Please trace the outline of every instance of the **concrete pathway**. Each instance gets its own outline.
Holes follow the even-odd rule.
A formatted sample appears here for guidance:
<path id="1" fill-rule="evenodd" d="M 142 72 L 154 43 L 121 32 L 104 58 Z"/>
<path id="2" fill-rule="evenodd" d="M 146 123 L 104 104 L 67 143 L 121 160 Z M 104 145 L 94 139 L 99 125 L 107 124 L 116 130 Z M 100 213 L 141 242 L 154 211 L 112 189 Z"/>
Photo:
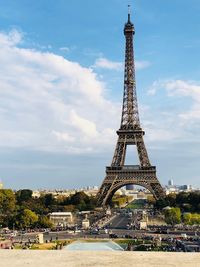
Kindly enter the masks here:
<path id="1" fill-rule="evenodd" d="M 103 267 L 113 267 L 172 267 L 200 267 L 200 253 L 173 253 L 151 252 L 100 252 L 92 251 L 88 252 L 82 251 L 51 251 L 17 250 L 0 250 L 0 267 L 6 267 L 10 266 L 15 267 L 22 267 L 26 266 L 31 267 L 76 267 Z"/>

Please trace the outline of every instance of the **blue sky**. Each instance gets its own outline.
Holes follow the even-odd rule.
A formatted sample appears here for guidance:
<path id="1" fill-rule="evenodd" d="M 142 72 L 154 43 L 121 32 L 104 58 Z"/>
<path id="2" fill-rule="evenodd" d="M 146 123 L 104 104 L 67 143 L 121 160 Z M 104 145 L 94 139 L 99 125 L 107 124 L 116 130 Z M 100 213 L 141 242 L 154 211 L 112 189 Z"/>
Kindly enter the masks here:
<path id="1" fill-rule="evenodd" d="M 123 83 L 124 40 L 123 27 L 127 19 L 127 4 L 132 3 L 132 20 L 136 28 L 135 43 L 136 73 L 137 91 L 141 124 L 146 133 L 145 141 L 152 164 L 157 166 L 158 176 L 162 184 L 166 184 L 169 179 L 173 178 L 176 184 L 192 184 L 199 187 L 200 129 L 200 69 L 199 59 L 200 41 L 200 2 L 196 0 L 156 0 L 152 1 L 144 0 L 133 1 L 119 0 L 100 1 L 84 0 L 38 0 L 0 1 L 0 58 L 1 64 L 0 83 L 0 178 L 7 188 L 72 188 L 90 185 L 100 185 L 105 175 L 105 166 L 111 162 L 117 137 L 115 133 L 120 123 Z M 133 155 L 128 150 L 128 163 Z"/>

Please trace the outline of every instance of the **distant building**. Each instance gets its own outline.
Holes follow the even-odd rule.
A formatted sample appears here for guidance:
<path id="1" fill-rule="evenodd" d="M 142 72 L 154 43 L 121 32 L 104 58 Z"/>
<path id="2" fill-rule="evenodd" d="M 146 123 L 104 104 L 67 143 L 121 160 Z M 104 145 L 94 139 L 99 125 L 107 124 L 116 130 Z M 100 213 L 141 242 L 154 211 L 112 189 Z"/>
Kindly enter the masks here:
<path id="1" fill-rule="evenodd" d="M 190 185 L 181 185 L 180 187 L 179 185 L 179 190 L 187 191 L 191 191 L 192 190 L 192 186 Z"/>
<path id="2" fill-rule="evenodd" d="M 126 185 L 126 190 L 134 190 L 134 185 L 132 184 L 128 185 Z"/>
<path id="3" fill-rule="evenodd" d="M 33 191 L 32 193 L 32 197 L 35 198 L 39 198 L 41 196 L 41 192 L 39 191 Z"/>
<path id="4" fill-rule="evenodd" d="M 174 186 L 173 178 L 172 180 L 171 178 L 168 182 L 168 186 Z"/>
<path id="5" fill-rule="evenodd" d="M 54 225 L 55 226 L 59 226 L 64 227 L 72 223 L 73 221 L 73 217 L 71 212 L 53 212 L 49 214 L 49 218 L 50 220 Z"/>

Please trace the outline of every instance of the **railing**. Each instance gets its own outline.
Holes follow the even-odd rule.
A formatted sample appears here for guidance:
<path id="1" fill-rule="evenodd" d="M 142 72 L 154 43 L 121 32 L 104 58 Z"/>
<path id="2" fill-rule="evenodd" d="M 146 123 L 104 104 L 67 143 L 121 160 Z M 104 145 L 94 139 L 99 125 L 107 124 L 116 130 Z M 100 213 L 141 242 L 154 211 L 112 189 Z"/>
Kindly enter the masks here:
<path id="1" fill-rule="evenodd" d="M 109 171 L 118 171 L 122 170 L 123 172 L 123 170 L 125 171 L 128 170 L 126 171 L 130 170 L 128 171 L 135 170 L 139 170 L 137 171 L 142 170 L 140 171 L 147 170 L 156 170 L 156 167 L 154 166 L 141 167 L 140 165 L 125 165 L 123 166 L 112 166 L 106 167 L 106 170 Z"/>

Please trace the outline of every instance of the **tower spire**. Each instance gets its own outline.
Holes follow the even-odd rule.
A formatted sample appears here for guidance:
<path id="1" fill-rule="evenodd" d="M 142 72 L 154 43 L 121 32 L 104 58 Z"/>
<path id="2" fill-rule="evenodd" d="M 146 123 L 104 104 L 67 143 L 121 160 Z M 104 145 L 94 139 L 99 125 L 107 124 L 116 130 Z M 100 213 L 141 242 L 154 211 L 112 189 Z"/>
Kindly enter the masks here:
<path id="1" fill-rule="evenodd" d="M 130 21 L 131 7 L 129 3 L 128 6 L 128 20 L 129 24 L 131 21 Z"/>

